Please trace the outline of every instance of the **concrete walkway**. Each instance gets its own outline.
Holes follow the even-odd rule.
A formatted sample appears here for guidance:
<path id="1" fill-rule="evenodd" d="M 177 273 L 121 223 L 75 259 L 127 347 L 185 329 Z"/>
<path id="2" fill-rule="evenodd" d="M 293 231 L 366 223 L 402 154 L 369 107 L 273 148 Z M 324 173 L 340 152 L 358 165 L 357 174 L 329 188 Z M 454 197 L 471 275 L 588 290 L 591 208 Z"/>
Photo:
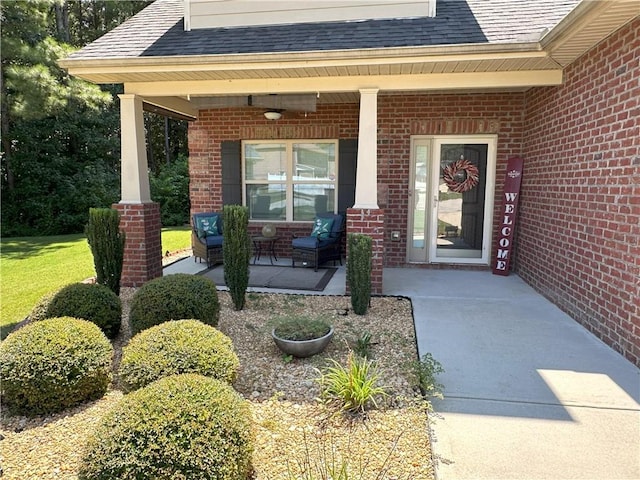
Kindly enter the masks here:
<path id="1" fill-rule="evenodd" d="M 489 480 L 561 480 L 565 479 L 594 480 L 640 479 L 640 371 L 537 293 L 517 276 L 499 277 L 488 272 L 397 268 L 384 270 L 384 294 L 408 296 L 412 300 L 419 354 L 430 352 L 446 369 L 439 379 L 445 386 L 445 398 L 434 402 L 436 417 L 431 427 L 438 480 L 484 479 Z M 179 272 L 196 273 L 206 267 L 187 259 L 164 269 L 166 274 Z M 344 294 L 344 269 L 340 269 L 322 294 Z"/>
<path id="2" fill-rule="evenodd" d="M 385 294 L 409 296 L 412 300 L 420 355 L 430 351 L 446 370 L 439 379 L 445 386 L 445 399 L 433 403 L 438 416 L 433 425 L 433 443 L 439 480 L 490 479 L 574 479 L 587 480 L 640 479 L 640 371 L 537 293 L 517 276 L 502 277 L 483 272 L 451 270 L 384 269 Z"/>

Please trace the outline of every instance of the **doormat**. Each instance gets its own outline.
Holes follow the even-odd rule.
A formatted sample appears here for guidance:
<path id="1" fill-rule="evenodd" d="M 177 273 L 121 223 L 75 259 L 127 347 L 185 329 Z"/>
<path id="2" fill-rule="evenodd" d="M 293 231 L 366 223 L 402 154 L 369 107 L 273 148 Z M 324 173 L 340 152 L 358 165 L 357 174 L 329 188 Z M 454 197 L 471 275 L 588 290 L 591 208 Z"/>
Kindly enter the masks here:
<path id="1" fill-rule="evenodd" d="M 323 291 L 326 286 L 338 268 L 319 268 L 317 272 L 310 268 L 297 268 L 281 266 L 250 265 L 249 287 L 256 287 L 280 289 L 297 290 Z M 225 286 L 223 265 L 219 265 L 201 272 L 200 274 L 210 279 L 218 286 Z"/>

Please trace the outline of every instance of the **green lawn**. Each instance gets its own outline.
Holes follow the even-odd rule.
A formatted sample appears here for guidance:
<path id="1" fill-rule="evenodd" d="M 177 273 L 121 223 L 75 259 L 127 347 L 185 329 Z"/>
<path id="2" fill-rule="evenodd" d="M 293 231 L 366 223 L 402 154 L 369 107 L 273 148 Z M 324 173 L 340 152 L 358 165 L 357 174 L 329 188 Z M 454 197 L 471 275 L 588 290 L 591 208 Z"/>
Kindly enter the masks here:
<path id="1" fill-rule="evenodd" d="M 92 256 L 86 238 L 83 234 L 40 237 L 25 237 L 5 238 L 0 241 L 0 325 L 3 339 L 11 328 L 28 314 L 35 303 L 45 294 L 60 288 L 70 283 L 78 282 L 95 275 Z M 162 252 L 181 250 L 190 246 L 190 227 L 170 227 L 162 230 Z"/>

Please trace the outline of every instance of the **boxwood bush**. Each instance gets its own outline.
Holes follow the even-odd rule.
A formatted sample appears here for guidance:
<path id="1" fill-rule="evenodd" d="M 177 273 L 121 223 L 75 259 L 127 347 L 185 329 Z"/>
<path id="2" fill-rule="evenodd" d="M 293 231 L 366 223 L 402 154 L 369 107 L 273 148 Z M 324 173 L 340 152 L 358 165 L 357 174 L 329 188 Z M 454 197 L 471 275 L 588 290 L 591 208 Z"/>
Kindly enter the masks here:
<path id="1" fill-rule="evenodd" d="M 218 380 L 194 374 L 184 374 L 163 378 L 124 397 L 104 418 L 89 440 L 79 473 L 79 479 L 108 480 L 117 478 L 245 480 L 249 474 L 253 442 L 250 411 L 247 402 L 227 384 Z"/>
<path id="2" fill-rule="evenodd" d="M 51 302 L 59 290 L 55 290 L 45 294 L 39 299 L 30 312 L 27 318 L 28 318 L 29 322 L 43 320 L 47 318 L 47 311 Z"/>
<path id="3" fill-rule="evenodd" d="M 32 323 L 10 334 L 0 346 L 0 373 L 3 402 L 12 412 L 30 415 L 35 415 L 59 411 L 85 401 L 102 397 L 106 391 L 111 379 L 111 362 L 113 350 L 109 341 L 97 326 L 88 321 L 67 317 L 49 319 Z"/>
<path id="4" fill-rule="evenodd" d="M 231 339 L 215 328 L 193 319 L 188 319 L 164 323 L 150 328 L 136 335 L 124 349 L 119 374 L 124 391 L 130 391 L 140 388 L 160 378 L 175 374 L 188 373 L 197 373 L 231 383 L 237 378 L 239 360 L 234 351 Z"/>
<path id="5" fill-rule="evenodd" d="M 122 309 L 120 298 L 106 286 L 98 284 L 92 284 L 74 283 L 67 286 L 58 291 L 48 305 L 46 314 L 47 318 L 68 316 L 87 320 L 97 325 L 105 334 L 109 338 L 113 339 L 118 333 L 121 325 Z"/>
<path id="6" fill-rule="evenodd" d="M 170 320 L 191 319 L 196 319 L 215 327 L 218 323 L 220 307 L 215 283 L 202 276 L 183 274 L 176 274 L 157 278 L 146 283 L 135 293 L 131 303 L 130 320 L 133 335 L 146 329 Z"/>

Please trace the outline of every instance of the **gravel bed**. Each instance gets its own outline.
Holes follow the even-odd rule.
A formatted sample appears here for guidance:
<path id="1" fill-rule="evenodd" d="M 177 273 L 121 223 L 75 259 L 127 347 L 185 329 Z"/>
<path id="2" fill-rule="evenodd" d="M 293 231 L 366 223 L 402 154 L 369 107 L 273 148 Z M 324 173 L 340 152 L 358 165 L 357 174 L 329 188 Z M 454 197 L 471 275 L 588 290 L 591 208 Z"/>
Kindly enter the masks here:
<path id="1" fill-rule="evenodd" d="M 255 480 L 329 479 L 326 467 L 348 467 L 352 478 L 389 480 L 412 479 L 434 479 L 428 433 L 427 413 L 411 385 L 412 379 L 408 365 L 417 358 L 410 300 L 396 297 L 373 297 L 369 312 L 364 316 L 355 315 L 351 309 L 349 297 L 248 293 L 245 310 L 234 312 L 229 294 L 220 290 L 221 313 L 219 329 L 232 339 L 241 364 L 239 377 L 234 387 L 252 403 L 256 436 L 256 447 L 253 460 Z M 2 415 L 0 445 L 3 479 L 74 479 L 87 435 L 101 418 L 122 396 L 116 381 L 104 398 L 54 415 L 31 418 Z M 371 353 L 380 370 L 381 383 L 388 388 L 389 395 L 379 403 L 382 408 L 370 412 L 365 419 L 349 419 L 330 411 L 318 402 L 319 388 L 315 379 L 331 359 L 345 363 L 350 348 L 364 331 L 372 335 Z M 271 339 L 269 322 L 275 315 L 289 312 L 327 315 L 334 326 L 335 336 L 325 352 L 308 359 L 288 359 L 283 356 Z M 114 341 L 116 369 L 119 362 L 121 348 L 129 339 L 128 304 L 135 289 L 122 289 L 123 311 L 123 330 Z"/>

